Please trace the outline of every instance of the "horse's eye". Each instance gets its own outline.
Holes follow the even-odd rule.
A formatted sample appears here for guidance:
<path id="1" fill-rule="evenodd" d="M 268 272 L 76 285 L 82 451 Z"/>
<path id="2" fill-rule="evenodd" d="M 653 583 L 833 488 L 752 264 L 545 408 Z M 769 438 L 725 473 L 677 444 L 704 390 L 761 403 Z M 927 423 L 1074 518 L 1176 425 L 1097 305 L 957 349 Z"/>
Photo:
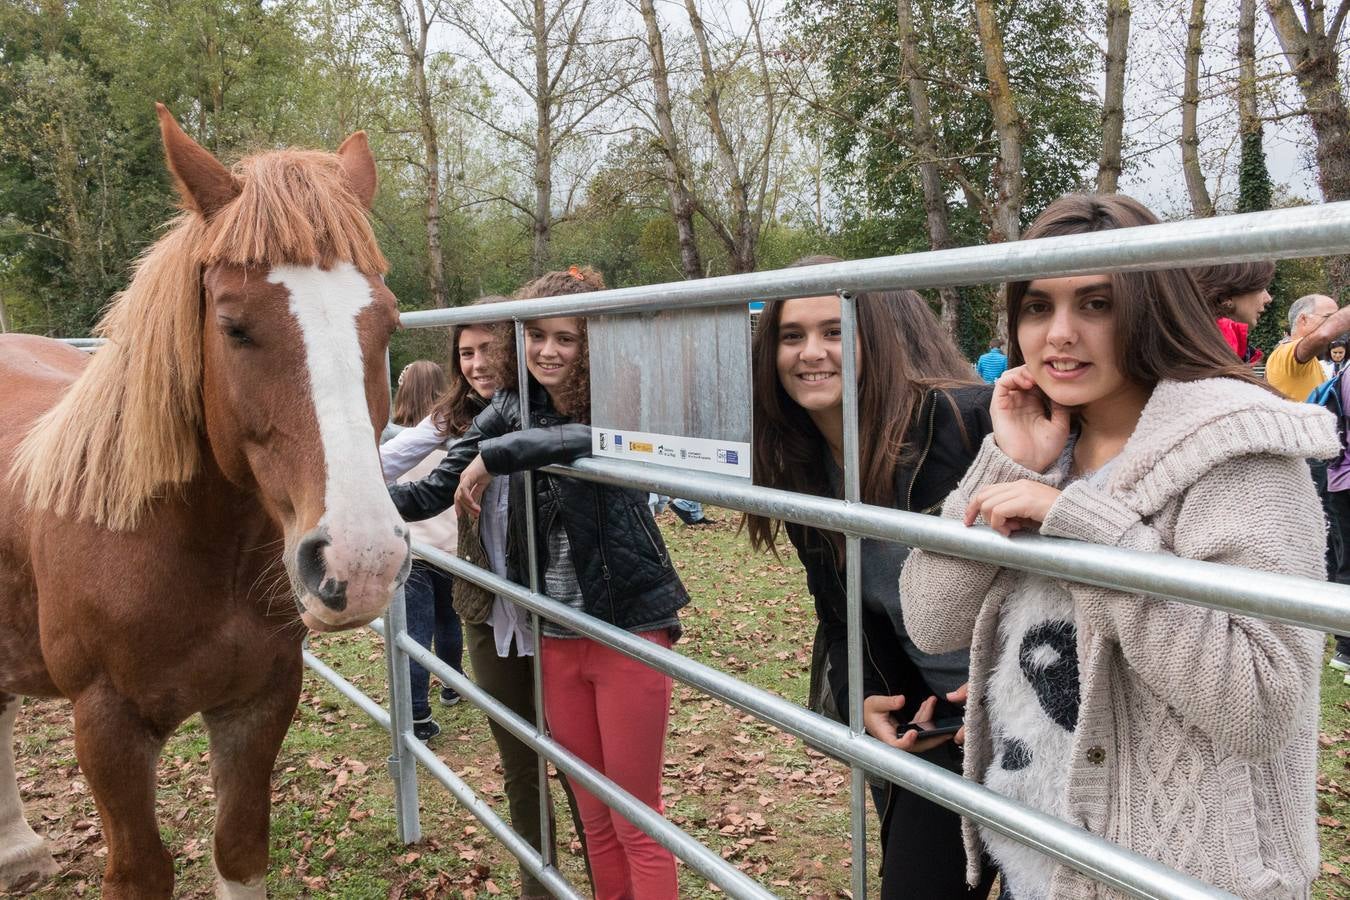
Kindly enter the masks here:
<path id="1" fill-rule="evenodd" d="M 238 345 L 242 346 L 252 344 L 253 342 L 248 333 L 242 326 L 232 324 L 225 327 L 225 335 Z"/>

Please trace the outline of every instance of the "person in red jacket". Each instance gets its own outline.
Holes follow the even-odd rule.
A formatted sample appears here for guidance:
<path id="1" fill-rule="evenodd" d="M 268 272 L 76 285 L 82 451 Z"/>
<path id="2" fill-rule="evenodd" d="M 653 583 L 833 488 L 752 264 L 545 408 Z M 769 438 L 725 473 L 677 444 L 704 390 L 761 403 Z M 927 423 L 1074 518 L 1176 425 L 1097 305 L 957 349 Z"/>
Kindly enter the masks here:
<path id="1" fill-rule="evenodd" d="M 1261 313 L 1271 300 L 1268 290 L 1275 273 L 1275 265 L 1267 261 L 1209 266 L 1192 270 L 1203 294 L 1216 312 L 1216 323 L 1225 340 L 1243 362 L 1254 365 L 1262 359 L 1263 351 L 1248 344 L 1249 329 L 1255 326 Z"/>

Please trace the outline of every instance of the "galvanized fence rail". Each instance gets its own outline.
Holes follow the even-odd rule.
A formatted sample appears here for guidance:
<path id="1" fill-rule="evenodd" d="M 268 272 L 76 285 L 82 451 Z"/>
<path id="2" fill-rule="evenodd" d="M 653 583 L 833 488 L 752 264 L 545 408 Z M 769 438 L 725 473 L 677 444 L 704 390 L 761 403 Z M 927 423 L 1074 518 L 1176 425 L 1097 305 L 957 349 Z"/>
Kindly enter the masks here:
<path id="1" fill-rule="evenodd" d="M 990 530 L 859 503 L 853 291 L 905 287 L 914 289 L 1126 270 L 1157 269 L 1350 252 L 1350 201 L 1321 206 L 1207 219 L 1075 236 L 924 253 L 536 300 L 403 314 L 407 328 L 513 320 L 524 382 L 523 322 L 533 318 L 741 304 L 745 301 L 840 294 L 845 362 L 845 498 L 837 500 L 751 486 L 741 480 L 593 458 L 548 471 L 587 480 L 674 495 L 841 532 L 846 535 L 851 728 L 823 718 L 768 692 L 556 603 L 541 594 L 537 583 L 519 586 L 427 546 L 414 546 L 422 559 L 514 601 L 530 612 L 537 631 L 541 615 L 614 648 L 793 735 L 852 766 L 853 896 L 866 897 L 865 773 L 908 788 L 1130 895 L 1148 898 L 1215 898 L 1229 894 L 877 741 L 861 732 L 860 540 L 869 537 L 1081 582 L 1332 632 L 1350 633 L 1350 586 L 1040 536 L 1003 537 Z M 415 643 L 403 629 L 401 591 L 379 631 L 385 635 L 391 682 L 391 710 L 387 713 L 307 651 L 306 663 L 394 735 L 391 768 L 397 785 L 400 833 L 406 841 L 417 836 L 414 760 L 420 762 L 559 896 L 576 896 L 552 863 L 551 850 L 536 854 L 411 733 L 406 672 L 409 657 L 420 663 L 527 743 L 548 759 L 735 898 L 772 896 L 769 892 L 672 824 L 642 805 L 550 739 L 541 715 L 528 724 Z M 538 553 L 529 528 L 531 573 Z"/>

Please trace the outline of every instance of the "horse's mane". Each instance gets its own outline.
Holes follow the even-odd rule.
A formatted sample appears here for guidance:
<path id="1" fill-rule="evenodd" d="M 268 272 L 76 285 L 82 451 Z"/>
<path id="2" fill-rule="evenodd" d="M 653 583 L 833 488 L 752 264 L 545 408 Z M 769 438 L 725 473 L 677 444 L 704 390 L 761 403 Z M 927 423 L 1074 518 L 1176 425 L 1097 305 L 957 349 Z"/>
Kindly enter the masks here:
<path id="1" fill-rule="evenodd" d="M 89 520 L 114 530 L 134 529 L 151 502 L 194 478 L 201 465 L 203 415 L 201 391 L 202 313 L 202 267 L 215 263 L 320 265 L 326 268 L 343 260 L 372 275 L 388 269 L 362 204 L 349 187 L 338 156 L 326 153 L 288 150 L 260 154 L 242 160 L 233 171 L 242 191 L 208 221 L 189 211 L 172 221 L 169 231 L 141 257 L 128 288 L 114 298 L 96 330 L 107 340 L 59 403 L 37 421 L 16 452 L 14 475 L 21 481 L 28 506 Z"/>

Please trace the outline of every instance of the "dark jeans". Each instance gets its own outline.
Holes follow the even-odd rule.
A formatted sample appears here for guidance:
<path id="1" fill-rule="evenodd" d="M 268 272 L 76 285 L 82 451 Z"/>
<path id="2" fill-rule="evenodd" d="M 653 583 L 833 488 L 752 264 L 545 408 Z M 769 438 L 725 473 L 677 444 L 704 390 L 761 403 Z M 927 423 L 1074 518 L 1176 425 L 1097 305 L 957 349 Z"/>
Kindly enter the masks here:
<path id="1" fill-rule="evenodd" d="M 965 882 L 966 859 L 959 815 L 912 792 L 891 785 L 887 793 L 887 807 L 882 827 L 884 838 L 882 881 L 880 895 L 883 900 L 984 900 L 988 897 L 996 872 L 986 859 L 978 886 L 969 889 Z M 961 774 L 961 756 L 956 744 L 949 742 L 922 754 L 925 759 Z"/>
<path id="2" fill-rule="evenodd" d="M 407 629 L 412 638 L 423 647 L 434 650 L 437 657 L 462 674 L 463 637 L 459 617 L 453 610 L 451 593 L 452 577 L 420 560 L 414 560 L 405 587 Z M 431 713 L 429 698 L 429 672 L 415 660 L 409 660 L 413 718 L 426 719 Z"/>

